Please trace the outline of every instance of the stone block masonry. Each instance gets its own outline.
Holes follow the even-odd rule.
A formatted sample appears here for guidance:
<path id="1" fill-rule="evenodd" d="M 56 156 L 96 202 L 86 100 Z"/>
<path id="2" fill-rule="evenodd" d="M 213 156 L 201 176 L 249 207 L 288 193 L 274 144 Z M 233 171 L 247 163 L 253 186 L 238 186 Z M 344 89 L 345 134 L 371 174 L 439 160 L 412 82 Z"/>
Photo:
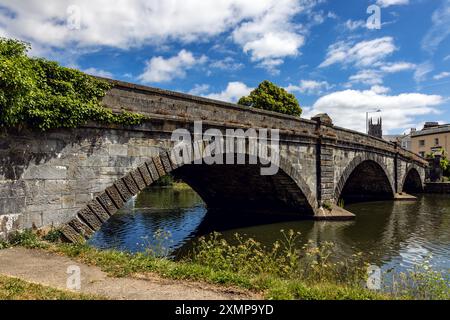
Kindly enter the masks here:
<path id="1" fill-rule="evenodd" d="M 450 194 L 450 183 L 437 182 L 431 183 L 432 182 L 427 182 L 425 185 L 425 191 L 426 193 L 441 194 Z"/>
<path id="2" fill-rule="evenodd" d="M 29 130 L 4 130 L 0 135 L 0 237 L 5 237 L 15 230 L 65 225 L 67 238 L 74 242 L 81 237 L 89 237 L 112 215 L 116 213 L 130 198 L 169 172 L 186 180 L 199 194 L 209 207 L 229 207 L 234 205 L 256 210 L 266 209 L 272 212 L 288 211 L 301 217 L 337 218 L 323 211 L 323 207 L 337 203 L 340 198 L 357 197 L 360 190 L 373 195 L 393 198 L 407 186 L 419 187 L 423 185 L 426 162 L 421 158 L 388 142 L 356 132 L 333 126 L 332 121 L 308 120 L 153 88 L 112 81 L 114 86 L 104 98 L 104 104 L 114 111 L 126 110 L 144 114 L 149 118 L 143 125 L 128 127 L 99 125 L 91 123 L 81 128 L 53 130 L 45 133 Z M 204 128 L 216 128 L 225 133 L 226 129 L 268 128 L 280 130 L 280 170 L 276 176 L 263 177 L 253 166 L 186 165 L 179 167 L 167 152 L 172 148 L 171 132 L 182 127 L 192 132 L 194 121 L 203 120 Z"/>

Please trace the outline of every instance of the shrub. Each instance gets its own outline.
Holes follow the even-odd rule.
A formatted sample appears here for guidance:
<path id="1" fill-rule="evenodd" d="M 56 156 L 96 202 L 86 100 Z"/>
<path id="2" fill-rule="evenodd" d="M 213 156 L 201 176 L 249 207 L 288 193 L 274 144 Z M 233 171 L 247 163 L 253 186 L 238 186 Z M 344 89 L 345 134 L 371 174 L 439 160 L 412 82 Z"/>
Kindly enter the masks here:
<path id="1" fill-rule="evenodd" d="M 61 231 L 58 229 L 53 228 L 43 236 L 43 240 L 54 243 L 59 242 L 61 241 L 62 235 Z"/>
<path id="2" fill-rule="evenodd" d="M 420 300 L 450 300 L 450 277 L 448 273 L 444 273 L 440 271 L 432 270 L 429 260 L 426 260 L 422 263 L 415 266 L 413 270 L 401 273 L 393 276 L 393 281 L 386 286 L 385 291 L 389 291 L 394 295 Z"/>
<path id="3" fill-rule="evenodd" d="M 196 245 L 188 259 L 192 262 L 209 267 L 215 270 L 222 270 L 253 277 L 258 277 L 262 275 L 269 275 L 284 279 L 293 279 L 311 282 L 329 281 L 337 283 L 358 284 L 366 278 L 366 264 L 362 258 L 362 254 L 356 254 L 348 259 L 335 262 L 331 259 L 334 254 L 334 244 L 326 243 L 316 246 L 313 242 L 309 242 L 302 246 L 300 242 L 300 234 L 291 230 L 287 232 L 281 230 L 282 238 L 274 243 L 271 248 L 267 248 L 257 241 L 251 238 L 244 239 L 240 234 L 235 234 L 236 245 L 232 245 L 216 232 L 205 238 L 201 238 Z"/>
<path id="4" fill-rule="evenodd" d="M 31 58 L 26 55 L 31 46 L 21 41 L 4 38 L 0 38 L 0 127 L 14 127 L 27 126 L 33 128 L 38 128 L 43 131 L 56 128 L 74 128 L 92 121 L 109 124 L 135 125 L 140 123 L 144 120 L 144 116 L 127 112 L 116 114 L 101 105 L 101 99 L 111 86 L 108 82 L 93 77 L 73 69 L 62 67 L 58 63 L 39 58 Z"/>
<path id="5" fill-rule="evenodd" d="M 300 116 L 302 112 L 298 101 L 294 95 L 289 93 L 284 89 L 275 85 L 271 81 L 264 80 L 257 88 L 251 92 L 249 96 L 243 97 L 238 101 L 238 104 L 281 113 L 296 116 Z"/>
<path id="6" fill-rule="evenodd" d="M 46 244 L 42 242 L 39 238 L 31 229 L 28 229 L 21 232 L 18 231 L 12 234 L 9 240 L 9 243 L 13 246 L 21 246 L 32 249 L 37 248 L 46 248 L 47 246 Z"/>
<path id="7" fill-rule="evenodd" d="M 171 186 L 174 184 L 175 180 L 173 176 L 169 174 L 167 174 L 165 175 L 159 179 L 154 183 L 153 182 L 152 186 L 165 187 Z"/>

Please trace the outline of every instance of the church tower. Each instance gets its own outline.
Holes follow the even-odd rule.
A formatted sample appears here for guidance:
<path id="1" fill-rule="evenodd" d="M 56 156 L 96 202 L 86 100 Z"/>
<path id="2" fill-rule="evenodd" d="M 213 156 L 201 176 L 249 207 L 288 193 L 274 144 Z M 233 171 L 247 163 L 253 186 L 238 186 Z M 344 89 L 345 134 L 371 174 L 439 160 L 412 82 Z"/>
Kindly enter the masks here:
<path id="1" fill-rule="evenodd" d="M 374 123 L 372 117 L 369 122 L 369 127 L 368 134 L 371 136 L 373 136 L 381 139 L 382 137 L 382 118 L 378 118 L 376 124 Z"/>

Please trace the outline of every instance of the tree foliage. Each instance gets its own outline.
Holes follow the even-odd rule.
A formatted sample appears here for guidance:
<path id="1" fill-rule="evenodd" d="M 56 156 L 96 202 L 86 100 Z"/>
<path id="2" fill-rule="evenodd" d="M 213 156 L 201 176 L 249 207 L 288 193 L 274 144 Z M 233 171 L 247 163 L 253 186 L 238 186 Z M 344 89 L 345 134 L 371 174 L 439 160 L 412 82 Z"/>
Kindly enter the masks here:
<path id="1" fill-rule="evenodd" d="M 446 158 L 442 158 L 440 162 L 441 167 L 443 170 L 443 175 L 447 177 L 450 177 L 450 163 L 448 159 L 448 158 L 444 157 Z"/>
<path id="2" fill-rule="evenodd" d="M 440 165 L 443 171 L 443 175 L 447 177 L 450 177 L 450 161 L 449 161 L 447 152 L 443 149 L 442 150 L 442 156 L 440 161 Z"/>
<path id="3" fill-rule="evenodd" d="M 238 104 L 271 111 L 282 113 L 295 116 L 301 116 L 302 110 L 298 101 L 294 95 L 289 93 L 284 89 L 276 85 L 269 81 L 265 80 L 254 90 L 247 96 L 243 97 L 239 100 Z"/>
<path id="4" fill-rule="evenodd" d="M 109 109 L 103 107 L 100 102 L 102 98 L 111 85 L 107 82 L 85 74 L 77 70 L 61 67 L 58 63 L 39 58 L 31 58 L 26 55 L 30 47 L 27 43 L 12 39 L 0 38 L 0 127 L 12 127 L 27 126 L 44 130 L 64 127 L 69 128 L 77 127 L 91 121 L 111 124 L 111 123 L 132 125 L 141 123 L 144 118 L 142 115 L 126 112 L 115 114 Z"/>
<path id="5" fill-rule="evenodd" d="M 443 175 L 447 177 L 450 177 L 450 161 L 448 157 L 448 154 L 444 148 L 442 148 L 438 151 L 441 155 L 440 164 L 440 166 L 443 172 Z M 427 153 L 425 157 L 428 159 L 434 159 L 435 157 L 435 153 L 433 152 L 429 152 L 431 153 Z"/>

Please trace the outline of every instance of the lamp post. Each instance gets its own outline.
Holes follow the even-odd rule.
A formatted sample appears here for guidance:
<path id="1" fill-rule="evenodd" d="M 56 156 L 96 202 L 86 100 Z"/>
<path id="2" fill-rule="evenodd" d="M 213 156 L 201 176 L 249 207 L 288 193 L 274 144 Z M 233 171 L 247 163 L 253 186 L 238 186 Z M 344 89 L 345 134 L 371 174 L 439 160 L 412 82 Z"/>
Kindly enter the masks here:
<path id="1" fill-rule="evenodd" d="M 379 113 L 383 111 L 380 109 L 375 109 L 377 110 L 367 111 L 366 114 L 366 134 L 370 133 L 369 132 L 368 127 L 368 118 L 369 114 L 374 113 Z"/>

